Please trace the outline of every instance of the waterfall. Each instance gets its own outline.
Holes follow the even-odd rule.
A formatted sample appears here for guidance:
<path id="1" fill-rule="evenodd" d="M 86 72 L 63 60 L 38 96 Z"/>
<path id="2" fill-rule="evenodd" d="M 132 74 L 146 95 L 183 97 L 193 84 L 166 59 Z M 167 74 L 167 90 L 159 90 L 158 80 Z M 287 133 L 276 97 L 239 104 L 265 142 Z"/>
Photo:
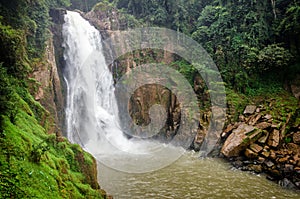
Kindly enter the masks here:
<path id="1" fill-rule="evenodd" d="M 67 123 L 68 139 L 72 142 L 79 143 L 85 148 L 90 141 L 101 141 L 102 136 L 95 132 L 106 132 L 106 136 L 109 136 L 111 142 L 116 142 L 121 145 L 128 142 L 119 129 L 118 118 L 118 112 L 116 100 L 114 93 L 113 78 L 107 66 L 102 52 L 101 39 L 100 33 L 77 13 L 68 11 L 65 17 L 65 23 L 63 27 L 63 33 L 64 41 L 63 46 L 65 49 L 64 54 L 64 58 L 66 62 L 65 78 L 67 86 L 67 108 L 66 113 Z M 89 56 L 92 54 L 98 56 Z"/>
<path id="2" fill-rule="evenodd" d="M 83 148 L 91 153 L 102 163 L 108 166 L 122 171 L 131 172 L 141 172 L 153 170 L 168 165 L 170 160 L 176 159 L 181 155 L 175 147 L 168 146 L 164 144 L 141 140 L 128 140 L 123 134 L 120 128 L 118 108 L 114 91 L 113 77 L 106 64 L 102 49 L 100 32 L 91 25 L 76 12 L 67 11 L 63 28 L 63 41 L 65 65 L 64 72 L 64 77 L 67 87 L 67 97 L 66 114 L 68 138 L 71 142 L 80 144 Z M 141 166 L 141 162 L 148 165 Z"/>

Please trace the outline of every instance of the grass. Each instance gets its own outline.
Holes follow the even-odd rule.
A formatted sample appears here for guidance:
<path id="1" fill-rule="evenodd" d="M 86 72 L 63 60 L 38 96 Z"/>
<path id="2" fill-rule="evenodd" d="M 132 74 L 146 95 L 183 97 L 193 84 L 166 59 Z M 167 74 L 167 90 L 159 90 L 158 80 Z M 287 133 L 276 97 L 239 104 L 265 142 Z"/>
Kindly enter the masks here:
<path id="1" fill-rule="evenodd" d="M 98 187 L 96 173 L 96 166 L 92 156 L 81 149 L 80 146 L 69 143 L 66 139 L 57 139 L 56 135 L 52 134 L 49 135 L 45 129 L 40 124 L 35 114 L 41 115 L 46 114 L 42 107 L 37 107 L 36 112 L 32 111 L 31 107 L 37 106 L 33 100 L 34 105 L 28 105 L 19 95 L 15 95 L 16 99 L 17 112 L 13 123 L 9 118 L 4 115 L 3 120 L 2 131 L 0 135 L 0 198 L 47 198 L 51 199 L 70 198 L 103 198 L 102 194 L 102 190 Z M 42 143 L 47 146 L 47 150 L 40 154 L 40 161 L 34 161 L 32 158 L 32 152 L 37 149 L 40 143 Z"/>

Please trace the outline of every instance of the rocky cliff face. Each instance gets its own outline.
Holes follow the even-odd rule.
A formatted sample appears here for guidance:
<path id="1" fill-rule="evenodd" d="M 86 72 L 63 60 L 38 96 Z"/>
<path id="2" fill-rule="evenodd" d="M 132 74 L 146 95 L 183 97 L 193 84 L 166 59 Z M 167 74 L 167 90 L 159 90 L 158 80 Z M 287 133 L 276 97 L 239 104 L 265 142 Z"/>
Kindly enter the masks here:
<path id="1" fill-rule="evenodd" d="M 166 123 L 160 131 L 154 136 L 151 138 L 160 140 L 168 143 L 176 134 L 180 123 L 181 115 L 180 105 L 176 97 L 169 89 L 157 84 L 152 84 L 150 85 L 145 85 L 137 89 L 131 97 L 131 99 L 128 103 L 129 112 L 135 124 L 142 126 L 147 126 L 151 121 L 149 109 L 152 105 L 159 104 L 166 110 Z M 111 6 L 100 3 L 91 11 L 86 14 L 82 13 L 83 16 L 101 32 L 103 39 L 114 38 L 115 31 L 131 28 L 140 27 L 140 24 L 135 19 L 129 20 L 130 17 Z M 164 63 L 168 65 L 172 63 L 177 57 L 173 54 L 163 50 L 144 49 L 131 52 L 124 55 L 114 62 L 114 63 L 110 68 L 114 76 L 116 82 L 124 74 L 140 65 L 148 63 Z M 203 113 L 199 119 L 201 123 L 198 129 L 192 130 L 198 132 L 191 147 L 198 150 L 199 150 L 204 137 L 207 131 L 209 118 L 209 113 Z M 202 90 L 203 86 L 203 83 L 200 78 L 196 78 L 194 87 L 199 96 L 200 99 L 204 99 Z M 158 121 L 162 120 L 163 115 L 159 114 L 154 115 Z M 143 81 L 142 79 L 137 81 Z"/>
<path id="2" fill-rule="evenodd" d="M 35 63 L 33 72 L 31 77 L 36 80 L 35 88 L 33 90 L 35 100 L 40 102 L 50 114 L 49 115 L 50 123 L 57 124 L 55 125 L 49 126 L 48 131 L 49 134 L 54 133 L 60 134 L 61 117 L 64 105 L 61 82 L 58 73 L 55 57 L 53 41 L 52 37 L 50 37 L 47 42 L 47 44 L 43 60 L 44 61 Z"/>

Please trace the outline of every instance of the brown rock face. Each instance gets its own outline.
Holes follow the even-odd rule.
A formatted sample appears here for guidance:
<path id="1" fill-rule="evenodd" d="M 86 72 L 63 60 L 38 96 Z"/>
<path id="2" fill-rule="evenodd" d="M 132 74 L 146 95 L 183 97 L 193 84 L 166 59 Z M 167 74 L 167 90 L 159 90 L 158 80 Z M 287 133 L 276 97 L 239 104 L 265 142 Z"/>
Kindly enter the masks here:
<path id="1" fill-rule="evenodd" d="M 156 122 L 157 123 L 161 122 L 166 121 L 166 122 L 163 126 L 162 132 L 157 132 L 158 134 L 156 136 L 165 140 L 168 141 L 175 135 L 175 131 L 178 127 L 180 123 L 180 108 L 179 104 L 175 95 L 171 93 L 171 91 L 166 88 L 162 86 L 153 84 L 154 85 L 146 85 L 136 90 L 131 98 L 129 105 L 129 111 L 132 118 L 135 123 L 140 126 L 146 126 L 152 122 Z M 151 106 L 159 104 L 165 111 L 167 118 L 164 118 L 165 114 L 155 113 L 151 119 Z M 169 133 L 165 134 L 166 130 Z"/>
<path id="2" fill-rule="evenodd" d="M 250 143 L 250 141 L 247 135 L 249 133 L 255 130 L 256 129 L 252 126 L 245 124 L 241 124 L 237 129 L 233 130 L 233 131 L 226 140 L 221 150 L 222 153 L 227 157 L 231 157 L 238 156 L 242 150 L 244 150 Z"/>
<path id="3" fill-rule="evenodd" d="M 59 76 L 58 74 L 54 51 L 53 41 L 51 37 L 47 42 L 44 58 L 44 62 L 40 62 L 36 63 L 34 72 L 33 72 L 32 76 L 39 84 L 38 89 L 32 89 L 34 94 L 35 100 L 40 101 L 43 106 L 50 112 L 49 119 L 56 124 L 59 125 L 61 120 L 61 115 L 57 110 L 63 110 L 64 101 L 62 93 L 62 89 Z M 48 133 L 53 133 L 59 131 L 57 126 L 48 126 Z"/>

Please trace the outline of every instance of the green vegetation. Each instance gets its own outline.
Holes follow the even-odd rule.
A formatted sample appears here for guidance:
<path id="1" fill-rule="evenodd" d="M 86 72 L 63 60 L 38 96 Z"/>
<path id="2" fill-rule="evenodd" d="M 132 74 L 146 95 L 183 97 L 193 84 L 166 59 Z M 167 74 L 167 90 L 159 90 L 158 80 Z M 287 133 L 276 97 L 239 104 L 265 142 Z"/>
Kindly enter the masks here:
<path id="1" fill-rule="evenodd" d="M 227 87 L 241 93 L 253 95 L 253 91 L 257 89 L 257 85 L 264 85 L 275 79 L 275 84 L 270 86 L 271 88 L 280 87 L 285 83 L 287 75 L 291 78 L 291 74 L 295 75 L 299 70 L 300 40 L 299 42 L 300 26 L 300 4 L 299 0 L 280 0 L 275 2 L 260 0 L 256 1 L 240 0 L 236 1 L 230 0 L 223 1 L 217 0 L 210 0 L 200 1 L 189 0 L 185 1 L 177 0 L 172 1 L 168 0 L 161 1 L 157 0 L 150 1 L 144 0 L 139 1 L 133 0 L 113 0 L 112 3 L 118 8 L 126 11 L 150 26 L 157 25 L 177 30 L 189 35 L 201 44 L 213 58 L 218 67 L 227 86 Z"/>
<path id="2" fill-rule="evenodd" d="M 80 147 L 71 144 L 61 137 L 54 135 L 47 135 L 44 128 L 39 124 L 27 103 L 22 100 L 17 94 L 16 97 L 17 113 L 13 124 L 8 117 L 4 117 L 2 123 L 3 130 L 0 135 L 0 174 L 1 178 L 0 185 L 0 195 L 4 198 L 96 198 L 102 198 L 97 186 L 96 176 L 91 180 L 85 174 L 89 173 L 91 175 L 94 170 L 95 165 L 92 156 L 82 151 Z"/>
<path id="3" fill-rule="evenodd" d="M 228 122 L 237 121 L 239 116 L 243 111 L 246 105 L 250 103 L 265 106 L 268 112 L 277 121 L 286 122 L 289 113 L 293 115 L 298 106 L 298 101 L 285 88 L 300 72 L 300 0 L 281 0 L 275 1 L 255 0 L 240 0 L 236 1 L 230 0 L 211 0 L 199 1 L 189 0 L 185 1 L 179 0 L 154 0 L 150 1 L 144 0 L 111 0 L 109 4 L 130 14 L 148 26 L 160 26 L 183 32 L 201 44 L 214 60 L 221 74 L 226 86 Z M 173 56 L 173 62 L 169 64 L 183 74 L 193 87 L 199 75 L 194 66 L 177 56 Z M 201 102 L 209 99 L 205 97 L 208 89 L 202 85 L 196 91 Z M 146 55 L 159 62 L 162 61 L 160 57 L 151 52 Z M 147 59 L 140 56 L 134 56 L 137 65 Z M 277 103 L 269 103 L 273 100 Z"/>

